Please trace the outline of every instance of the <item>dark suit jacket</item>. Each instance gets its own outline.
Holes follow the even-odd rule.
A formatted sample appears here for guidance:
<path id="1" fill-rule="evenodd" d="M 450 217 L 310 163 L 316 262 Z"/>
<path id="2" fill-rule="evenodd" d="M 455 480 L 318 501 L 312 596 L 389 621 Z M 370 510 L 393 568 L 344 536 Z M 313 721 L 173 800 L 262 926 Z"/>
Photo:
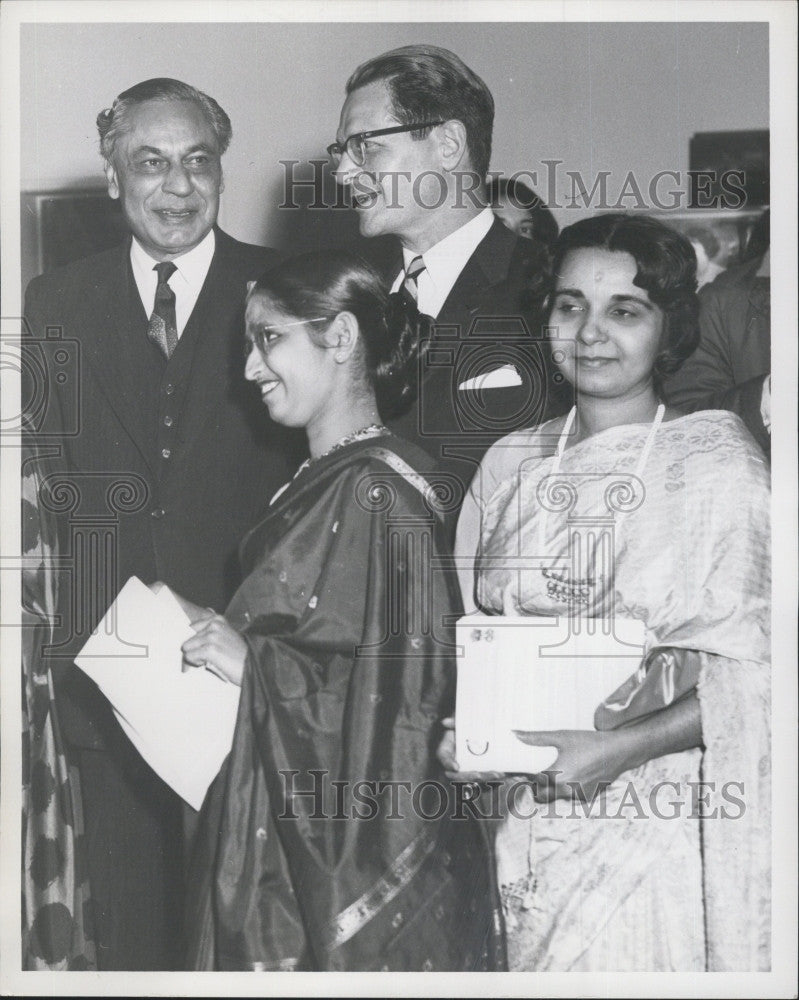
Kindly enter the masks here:
<path id="1" fill-rule="evenodd" d="M 217 229 L 215 254 L 198 300 L 169 364 L 146 337 L 147 321 L 129 261 L 129 243 L 36 278 L 29 284 L 25 309 L 34 343 L 45 337 L 41 355 L 48 368 L 50 392 L 38 439 L 62 444 L 69 486 L 59 494 L 66 527 L 67 570 L 62 576 L 65 623 L 57 635 L 56 670 L 68 742 L 78 746 L 101 747 L 112 721 L 105 700 L 70 662 L 122 584 L 134 573 L 147 583 L 159 578 L 194 602 L 222 610 L 239 581 L 236 551 L 238 542 L 266 506 L 273 492 L 290 477 L 291 463 L 285 433 L 270 422 L 255 390 L 244 381 L 243 306 L 247 280 L 257 278 L 278 255 L 273 251 L 240 243 Z"/>
<path id="2" fill-rule="evenodd" d="M 700 291 L 700 343 L 678 372 L 664 382 L 664 394 L 670 403 L 688 412 L 704 409 L 727 409 L 738 414 L 766 453 L 770 453 L 770 436 L 763 423 L 760 408 L 764 378 L 771 372 L 769 277 L 758 275 L 763 258 L 758 258 L 728 269 Z"/>
<path id="3" fill-rule="evenodd" d="M 409 411 L 388 424 L 394 432 L 418 444 L 439 463 L 454 491 L 449 521 L 456 519 L 462 498 L 486 449 L 502 436 L 523 427 L 535 425 L 570 408 L 569 394 L 560 375 L 555 372 L 541 324 L 539 306 L 530 290 L 539 264 L 535 244 L 518 237 L 496 219 L 460 274 L 434 324 L 427 348 L 420 357 L 419 396 Z M 518 384 L 478 390 L 464 387 L 483 374 L 502 368 Z M 393 279 L 402 267 L 401 260 L 392 273 Z"/>

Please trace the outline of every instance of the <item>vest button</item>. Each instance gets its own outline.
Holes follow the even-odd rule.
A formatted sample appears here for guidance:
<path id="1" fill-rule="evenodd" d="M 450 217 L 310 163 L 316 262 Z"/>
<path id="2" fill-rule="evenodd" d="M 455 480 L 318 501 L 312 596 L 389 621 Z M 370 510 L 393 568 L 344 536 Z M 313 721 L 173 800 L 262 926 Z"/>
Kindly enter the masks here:
<path id="1" fill-rule="evenodd" d="M 168 415 L 163 418 L 163 422 L 164 426 L 169 427 L 173 426 L 173 418 Z"/>
<path id="2" fill-rule="evenodd" d="M 165 511 L 161 508 L 156 508 L 151 511 L 151 517 L 158 519 L 162 518 L 165 514 Z"/>
<path id="3" fill-rule="evenodd" d="M 161 454 L 164 459 L 168 459 L 169 458 L 171 454 L 171 450 L 168 448 L 163 448 L 161 452 Z"/>
<path id="4" fill-rule="evenodd" d="M 173 394 L 174 390 L 174 385 L 170 383 L 168 383 L 165 387 L 164 391 L 168 395 L 169 395 Z"/>

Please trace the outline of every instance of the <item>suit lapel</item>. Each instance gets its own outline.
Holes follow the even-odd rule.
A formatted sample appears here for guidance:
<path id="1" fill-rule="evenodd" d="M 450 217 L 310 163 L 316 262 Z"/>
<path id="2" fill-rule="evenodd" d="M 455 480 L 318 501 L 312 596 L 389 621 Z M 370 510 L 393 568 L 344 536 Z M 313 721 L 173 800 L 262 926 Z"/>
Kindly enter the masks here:
<path id="1" fill-rule="evenodd" d="M 107 273 L 98 273 L 96 282 L 88 289 L 80 291 L 90 299 L 84 306 L 84 314 L 92 317 L 90 335 L 83 337 L 84 349 L 103 393 L 150 469 L 154 471 L 148 446 L 141 391 L 143 375 L 141 360 L 147 320 L 135 283 L 129 261 L 130 241 L 126 241 L 109 260 Z"/>
<path id="2" fill-rule="evenodd" d="M 458 324 L 464 333 L 468 330 L 471 320 L 480 309 L 488 289 L 506 280 L 517 239 L 502 223 L 495 219 L 489 231 L 469 259 L 455 282 L 437 318 L 437 324 Z"/>

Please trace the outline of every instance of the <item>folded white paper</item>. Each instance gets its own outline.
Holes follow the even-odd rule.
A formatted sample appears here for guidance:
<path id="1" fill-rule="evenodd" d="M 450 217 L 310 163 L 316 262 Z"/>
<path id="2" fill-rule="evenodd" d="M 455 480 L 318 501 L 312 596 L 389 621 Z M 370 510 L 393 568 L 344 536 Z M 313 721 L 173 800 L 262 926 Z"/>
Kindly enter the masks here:
<path id="1" fill-rule="evenodd" d="M 522 381 L 517 369 L 512 365 L 505 365 L 468 379 L 458 385 L 460 391 L 474 390 L 479 391 L 489 389 L 520 386 Z"/>
<path id="2" fill-rule="evenodd" d="M 597 706 L 637 669 L 644 655 L 645 629 L 642 622 L 624 619 L 576 619 L 469 615 L 457 621 L 457 641 L 463 652 L 458 658 L 456 706 L 456 758 L 462 771 L 493 771 L 535 773 L 553 766 L 558 754 L 554 747 L 531 746 L 520 741 L 513 731 L 593 730 L 593 716 Z"/>
<path id="3" fill-rule="evenodd" d="M 130 577 L 74 662 L 98 685 L 111 704 L 122 727 L 147 763 L 193 808 L 199 809 L 209 787 L 231 747 L 241 689 L 200 668 L 182 672 L 181 644 L 194 633 L 187 616 L 172 592 L 166 586 L 156 595 L 136 577 Z"/>

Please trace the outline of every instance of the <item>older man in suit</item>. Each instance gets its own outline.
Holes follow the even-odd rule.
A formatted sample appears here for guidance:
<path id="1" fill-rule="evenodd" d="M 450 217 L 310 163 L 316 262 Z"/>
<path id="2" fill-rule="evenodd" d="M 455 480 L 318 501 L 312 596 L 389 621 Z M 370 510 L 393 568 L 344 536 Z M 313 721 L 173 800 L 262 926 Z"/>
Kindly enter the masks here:
<path id="1" fill-rule="evenodd" d="M 181 81 L 154 78 L 126 90 L 97 120 L 110 197 L 119 199 L 132 235 L 122 246 L 33 279 L 26 295 L 26 317 L 34 339 L 54 329 L 79 348 L 78 392 L 67 392 L 53 376 L 45 434 L 60 430 L 63 455 L 74 502 L 65 526 L 73 570 L 63 614 L 69 629 L 54 652 L 57 693 L 68 746 L 81 776 L 91 892 L 100 969 L 160 969 L 178 966 L 182 873 L 180 803 L 137 755 L 98 690 L 70 661 L 124 581 L 135 574 L 146 582 L 161 579 L 198 604 L 223 609 L 237 583 L 236 544 L 291 471 L 285 436 L 269 423 L 243 380 L 243 305 L 247 284 L 277 258 L 274 251 L 238 242 L 215 227 L 223 183 L 221 160 L 232 135 L 229 118 L 215 100 Z"/>
<path id="2" fill-rule="evenodd" d="M 400 291 L 435 323 L 421 363 L 418 401 L 412 410 L 391 425 L 394 431 L 417 442 L 453 477 L 452 522 L 464 492 L 488 446 L 509 431 L 543 421 L 567 408 L 564 389 L 553 368 L 529 291 L 538 269 L 535 246 L 507 230 L 487 206 L 485 179 L 490 160 L 494 107 L 492 95 L 483 81 L 453 53 L 433 46 L 413 45 L 390 51 L 359 66 L 348 80 L 336 141 L 328 147 L 339 183 L 350 186 L 363 237 L 397 236 L 401 247 L 390 276 L 394 291 Z"/>

